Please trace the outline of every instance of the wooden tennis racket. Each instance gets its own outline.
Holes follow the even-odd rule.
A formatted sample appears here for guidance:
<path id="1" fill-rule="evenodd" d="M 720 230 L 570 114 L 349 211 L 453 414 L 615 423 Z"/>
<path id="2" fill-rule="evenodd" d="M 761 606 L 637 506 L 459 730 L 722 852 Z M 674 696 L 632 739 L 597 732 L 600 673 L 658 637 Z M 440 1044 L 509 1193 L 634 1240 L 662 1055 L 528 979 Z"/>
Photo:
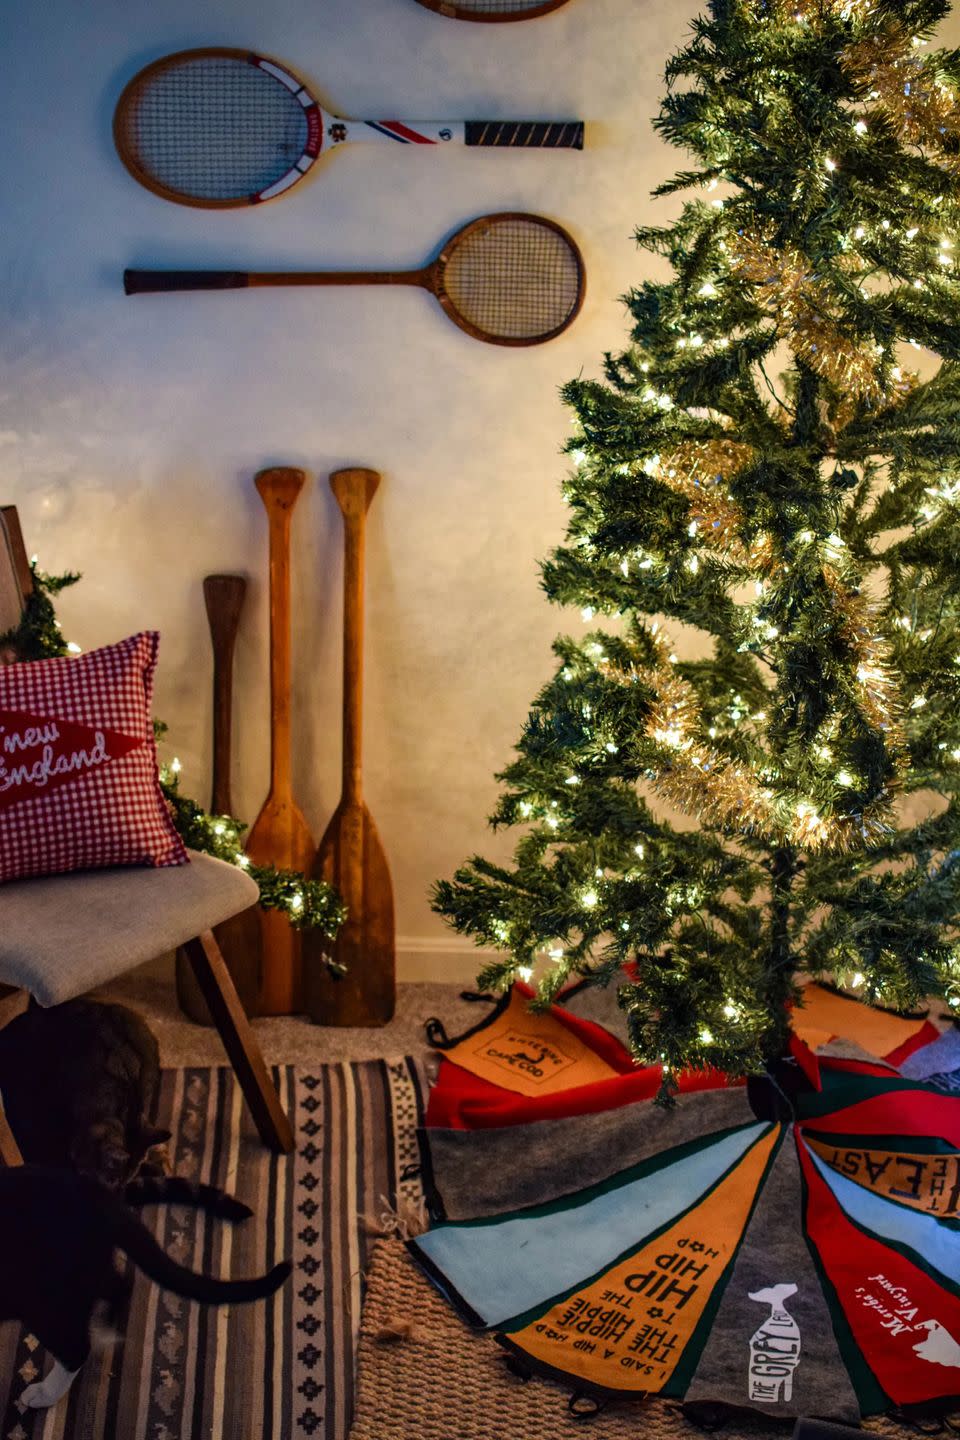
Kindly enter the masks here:
<path id="1" fill-rule="evenodd" d="M 163 198 L 186 205 L 217 208 L 239 207 L 268 200 L 286 192 L 309 172 L 324 148 L 335 149 L 350 141 L 431 145 L 454 144 L 488 147 L 582 149 L 584 124 L 578 121 L 453 121 L 421 122 L 343 119 L 326 113 L 297 76 L 271 59 L 241 49 L 205 48 L 178 52 L 153 62 L 138 73 L 122 91 L 114 116 L 114 140 L 121 159 L 136 180 Z"/>
<path id="2" fill-rule="evenodd" d="M 347 918 L 334 943 L 334 957 L 346 966 L 345 976 L 333 978 L 323 962 L 323 943 L 308 933 L 304 936 L 304 1002 L 313 1020 L 327 1025 L 378 1026 L 392 1018 L 396 1000 L 394 910 L 392 885 L 387 858 L 362 792 L 361 761 L 364 600 L 364 550 L 366 515 L 381 480 L 377 471 L 353 467 L 332 473 L 329 481 L 344 518 L 343 691 L 342 792 L 338 806 L 319 844 L 313 875 L 337 886 L 347 908 Z"/>
<path id="3" fill-rule="evenodd" d="M 501 22 L 526 20 L 547 14 L 562 7 L 569 0 L 416 0 L 423 6 L 447 17 L 462 20 L 485 22 Z"/>
<path id="4" fill-rule="evenodd" d="M 123 273 L 126 294 L 234 289 L 265 286 L 407 285 L 423 287 L 435 296 L 451 320 L 472 337 L 498 345 L 522 346 L 543 343 L 565 331 L 580 311 L 585 293 L 585 270 L 581 253 L 569 234 L 549 219 L 520 212 L 505 212 L 477 218 L 454 233 L 433 261 L 419 270 L 394 272 L 246 272 L 211 270 L 193 271 L 128 269 Z"/>

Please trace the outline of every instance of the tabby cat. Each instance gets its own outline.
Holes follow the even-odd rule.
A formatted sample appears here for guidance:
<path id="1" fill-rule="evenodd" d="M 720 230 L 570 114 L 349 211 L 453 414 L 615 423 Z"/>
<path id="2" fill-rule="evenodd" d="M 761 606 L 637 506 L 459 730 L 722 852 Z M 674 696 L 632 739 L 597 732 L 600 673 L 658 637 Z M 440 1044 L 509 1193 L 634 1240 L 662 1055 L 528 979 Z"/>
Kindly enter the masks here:
<path id="1" fill-rule="evenodd" d="M 251 1214 L 247 1206 L 213 1187 L 200 1187 L 180 1177 L 164 1175 L 164 1145 L 171 1133 L 153 1124 L 160 1079 L 159 1052 L 155 1036 L 140 1015 L 122 1004 L 79 998 L 45 1009 L 32 1000 L 28 1008 L 0 1030 L 0 1093 L 7 1119 L 26 1162 L 69 1169 L 98 1180 L 136 1205 L 166 1201 L 190 1204 L 202 1199 L 203 1207 L 225 1218 L 237 1220 Z"/>

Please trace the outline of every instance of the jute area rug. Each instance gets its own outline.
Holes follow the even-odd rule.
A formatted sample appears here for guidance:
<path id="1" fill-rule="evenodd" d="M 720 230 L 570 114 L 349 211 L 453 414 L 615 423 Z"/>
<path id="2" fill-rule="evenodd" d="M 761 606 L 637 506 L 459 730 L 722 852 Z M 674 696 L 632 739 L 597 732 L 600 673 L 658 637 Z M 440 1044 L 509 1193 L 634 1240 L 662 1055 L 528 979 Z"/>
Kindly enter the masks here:
<path id="1" fill-rule="evenodd" d="M 706 1432 L 690 1423 L 675 1404 L 656 1400 L 611 1402 L 608 1408 L 590 1416 L 571 1412 L 569 1392 L 543 1378 L 521 1379 L 507 1369 L 504 1352 L 490 1335 L 470 1330 L 423 1275 L 400 1240 L 378 1240 L 367 1269 L 367 1290 L 359 1341 L 355 1419 L 349 1440 L 575 1440 L 705 1440 Z M 721 1440 L 755 1440 L 764 1435 L 785 1439 L 788 1429 L 732 1422 L 717 1432 Z M 917 1433 L 882 1418 L 866 1422 L 865 1429 L 884 1440 L 917 1440 Z M 944 1436 L 957 1433 L 943 1427 Z"/>
<path id="2" fill-rule="evenodd" d="M 235 1277 L 262 1272 L 287 1255 L 295 1261 L 292 1279 L 269 1301 L 230 1307 L 205 1307 L 180 1299 L 137 1274 L 123 1339 L 91 1357 L 66 1399 L 48 1411 L 20 1413 L 15 1398 L 50 1363 L 44 1352 L 15 1324 L 0 1326 L 0 1407 L 2 1440 L 262 1440 L 343 1440 L 349 1430 L 362 1277 L 373 1232 L 420 1201 L 419 1181 L 398 1178 L 418 1160 L 415 1131 L 425 1081 L 418 1061 L 409 1059 L 276 1069 L 273 1073 L 299 1142 L 295 1155 L 277 1158 L 261 1147 L 230 1069 L 222 1067 L 164 1071 L 158 1119 L 175 1131 L 171 1149 L 177 1174 L 222 1185 L 254 1208 L 254 1217 L 235 1227 L 181 1207 L 150 1207 L 142 1216 L 169 1254 L 192 1268 Z"/>

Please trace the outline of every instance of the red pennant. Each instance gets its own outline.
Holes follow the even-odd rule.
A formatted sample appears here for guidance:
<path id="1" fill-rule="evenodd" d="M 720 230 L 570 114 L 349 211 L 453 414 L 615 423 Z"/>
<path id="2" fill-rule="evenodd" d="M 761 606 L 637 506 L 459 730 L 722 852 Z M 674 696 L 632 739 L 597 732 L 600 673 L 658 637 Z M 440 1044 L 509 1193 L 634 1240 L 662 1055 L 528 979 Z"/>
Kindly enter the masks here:
<path id="1" fill-rule="evenodd" d="M 813 1164 L 803 1142 L 798 1148 L 807 1189 L 807 1232 L 820 1255 L 859 1350 L 890 1399 L 897 1405 L 921 1404 L 960 1394 L 960 1301 L 890 1245 L 853 1226 Z"/>
<path id="2" fill-rule="evenodd" d="M 0 811 L 44 796 L 87 775 L 96 773 L 145 744 L 145 739 L 52 716 L 39 716 L 23 711 L 0 710 Z"/>

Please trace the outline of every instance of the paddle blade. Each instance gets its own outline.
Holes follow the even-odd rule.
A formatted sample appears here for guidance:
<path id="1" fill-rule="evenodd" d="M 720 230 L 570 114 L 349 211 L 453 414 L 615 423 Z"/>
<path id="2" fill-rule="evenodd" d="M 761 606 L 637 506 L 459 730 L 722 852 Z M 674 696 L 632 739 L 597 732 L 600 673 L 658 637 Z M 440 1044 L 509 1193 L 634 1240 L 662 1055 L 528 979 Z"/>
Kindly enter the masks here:
<path id="1" fill-rule="evenodd" d="M 347 920 L 332 945 L 333 958 L 347 967 L 347 973 L 339 978 L 332 977 L 321 957 L 321 942 L 307 931 L 304 935 L 304 998 L 307 1012 L 315 1022 L 328 1025 L 370 1027 L 386 1024 L 393 1016 L 396 998 L 394 901 L 388 862 L 375 825 L 365 804 L 341 804 L 328 826 L 318 849 L 313 874 L 337 886 L 348 909 Z"/>
<path id="2" fill-rule="evenodd" d="M 300 933 L 294 930 L 282 912 L 259 910 L 259 918 L 263 958 L 262 980 L 256 1013 L 267 1015 L 299 1013 L 303 1008 L 302 981 L 302 950 Z M 251 830 L 244 849 L 254 863 L 309 873 L 316 852 L 305 817 L 293 801 L 283 801 L 269 797 Z"/>

